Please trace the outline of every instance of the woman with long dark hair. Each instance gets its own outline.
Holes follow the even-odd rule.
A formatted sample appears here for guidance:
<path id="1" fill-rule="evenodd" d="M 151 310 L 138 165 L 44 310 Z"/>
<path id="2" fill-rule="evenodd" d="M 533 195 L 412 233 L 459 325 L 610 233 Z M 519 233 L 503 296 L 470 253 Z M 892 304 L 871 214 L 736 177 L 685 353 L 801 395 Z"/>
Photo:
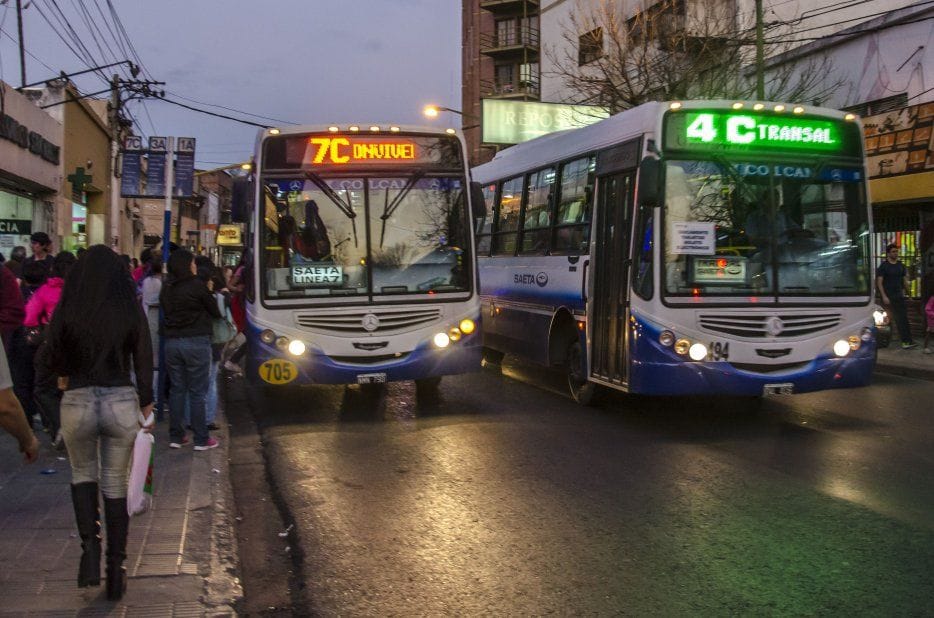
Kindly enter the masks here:
<path id="1" fill-rule="evenodd" d="M 193 254 L 185 249 L 178 249 L 170 254 L 167 264 L 168 275 L 159 297 L 163 310 L 163 332 L 167 370 L 171 385 L 169 397 L 170 423 L 170 448 L 180 448 L 188 443 L 184 424 L 186 397 L 188 401 L 195 450 L 202 451 L 217 447 L 219 442 L 208 434 L 205 412 L 205 399 L 208 392 L 212 354 L 211 337 L 213 330 L 213 319 L 221 317 L 215 298 L 203 281 L 198 276 Z"/>
<path id="2" fill-rule="evenodd" d="M 65 381 L 65 391 L 61 403 L 61 428 L 72 466 L 72 498 L 83 551 L 78 574 L 78 586 L 100 585 L 101 540 L 98 489 L 103 493 L 107 532 L 107 595 L 110 600 L 122 599 L 126 585 L 125 559 L 129 517 L 127 509 L 127 470 L 136 434 L 139 427 L 152 427 L 153 373 L 151 345 L 147 321 L 137 300 L 136 287 L 119 256 L 105 245 L 94 245 L 80 258 L 67 276 L 60 300 L 50 323 L 46 344 L 48 369 Z M 135 376 L 134 388 L 131 370 Z"/>

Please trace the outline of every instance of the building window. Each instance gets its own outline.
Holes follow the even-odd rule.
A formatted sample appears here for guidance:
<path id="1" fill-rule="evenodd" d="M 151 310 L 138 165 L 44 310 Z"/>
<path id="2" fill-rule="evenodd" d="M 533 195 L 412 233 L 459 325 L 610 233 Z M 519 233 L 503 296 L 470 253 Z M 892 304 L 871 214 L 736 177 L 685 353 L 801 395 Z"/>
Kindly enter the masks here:
<path id="1" fill-rule="evenodd" d="M 587 65 L 603 56 L 603 41 L 602 28 L 597 28 L 579 36 L 579 54 L 578 58 L 579 66 Z"/>

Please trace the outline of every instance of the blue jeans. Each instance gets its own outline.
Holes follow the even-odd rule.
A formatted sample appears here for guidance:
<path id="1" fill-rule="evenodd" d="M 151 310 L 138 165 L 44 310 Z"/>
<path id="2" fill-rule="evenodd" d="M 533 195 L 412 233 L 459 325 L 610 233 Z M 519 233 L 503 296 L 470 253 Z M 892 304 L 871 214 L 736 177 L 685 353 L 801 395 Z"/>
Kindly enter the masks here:
<path id="1" fill-rule="evenodd" d="M 178 442 L 185 437 L 184 417 L 187 397 L 190 406 L 191 424 L 194 435 L 195 446 L 205 445 L 209 439 L 205 416 L 205 400 L 208 390 L 211 359 L 210 337 L 205 336 L 178 338 L 166 338 L 165 343 L 166 364 L 171 384 L 169 398 L 170 424 L 170 439 L 174 442 Z"/>
<path id="2" fill-rule="evenodd" d="M 210 368 L 209 377 L 208 390 L 205 397 L 205 422 L 209 425 L 215 421 L 218 401 L 218 391 L 217 378 L 219 367 L 219 362 L 212 361 Z M 190 402 L 186 399 L 185 414 L 185 424 L 190 426 Z"/>
<path id="3" fill-rule="evenodd" d="M 126 496 L 130 456 L 138 429 L 139 401 L 135 387 L 87 387 L 64 392 L 61 403 L 61 430 L 68 452 L 72 469 L 72 484 L 99 481 L 102 492 L 106 498 L 121 498 Z"/>

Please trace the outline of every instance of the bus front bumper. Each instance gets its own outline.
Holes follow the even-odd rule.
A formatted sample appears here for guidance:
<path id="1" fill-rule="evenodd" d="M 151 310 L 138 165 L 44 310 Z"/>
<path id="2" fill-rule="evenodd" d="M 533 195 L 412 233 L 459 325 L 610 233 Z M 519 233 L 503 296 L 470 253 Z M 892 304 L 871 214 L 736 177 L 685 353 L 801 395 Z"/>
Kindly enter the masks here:
<path id="1" fill-rule="evenodd" d="M 477 371 L 481 368 L 482 341 L 478 332 L 440 349 L 426 342 L 407 353 L 370 363 L 363 358 L 356 362 L 338 361 L 311 347 L 299 357 L 264 343 L 257 336 L 249 337 L 246 372 L 251 381 L 279 385 L 378 383 L 420 379 Z M 292 363 L 288 371 L 275 373 L 273 369 L 278 365 L 285 367 L 285 363 Z"/>

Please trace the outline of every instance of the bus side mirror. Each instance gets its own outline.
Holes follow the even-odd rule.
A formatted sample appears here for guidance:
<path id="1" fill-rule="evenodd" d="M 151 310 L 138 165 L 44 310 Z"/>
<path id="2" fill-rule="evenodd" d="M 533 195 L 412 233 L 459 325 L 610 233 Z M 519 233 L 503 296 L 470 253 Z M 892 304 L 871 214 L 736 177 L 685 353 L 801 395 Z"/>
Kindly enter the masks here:
<path id="1" fill-rule="evenodd" d="M 641 162 L 639 166 L 638 192 L 637 199 L 639 205 L 643 207 L 653 207 L 658 205 L 659 192 L 660 170 L 659 159 L 652 157 L 646 157 Z"/>
<path id="2" fill-rule="evenodd" d="M 483 193 L 482 186 L 479 182 L 472 181 L 470 184 L 470 191 L 472 208 L 478 208 L 482 209 L 478 212 L 475 211 L 471 213 L 473 219 L 483 216 L 483 210 L 481 206 L 485 200 Z"/>
<path id="3" fill-rule="evenodd" d="M 231 195 L 231 220 L 236 223 L 244 223 L 249 220 L 250 210 L 250 202 L 253 184 L 250 180 L 243 178 L 237 178 L 233 180 Z"/>

